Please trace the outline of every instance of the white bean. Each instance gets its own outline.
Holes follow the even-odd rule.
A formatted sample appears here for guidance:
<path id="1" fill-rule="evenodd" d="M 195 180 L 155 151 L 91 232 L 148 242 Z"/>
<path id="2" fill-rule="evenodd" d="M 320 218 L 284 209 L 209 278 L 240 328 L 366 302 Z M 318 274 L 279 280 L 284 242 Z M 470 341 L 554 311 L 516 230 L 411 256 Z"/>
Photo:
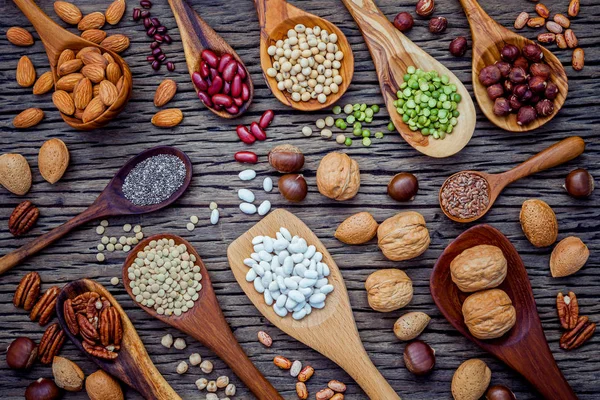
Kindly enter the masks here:
<path id="1" fill-rule="evenodd" d="M 249 215 L 254 214 L 258 211 L 257 210 L 256 206 L 250 203 L 241 203 L 239 206 L 240 210 L 244 213 Z"/>
<path id="2" fill-rule="evenodd" d="M 266 177 L 263 181 L 263 188 L 265 192 L 271 192 L 273 188 L 273 182 L 271 178 L 270 177 Z"/>
<path id="3" fill-rule="evenodd" d="M 245 202 L 250 203 L 254 202 L 255 198 L 253 192 L 247 189 L 242 189 L 238 190 L 238 195 L 239 199 Z"/>
<path id="4" fill-rule="evenodd" d="M 238 176 L 239 176 L 239 179 L 243 181 L 248 181 L 253 179 L 256 177 L 256 173 L 255 171 L 250 169 L 246 169 L 246 170 L 241 171 Z"/>
<path id="5" fill-rule="evenodd" d="M 270 210 L 271 208 L 271 204 L 269 200 L 266 200 L 262 202 L 258 208 L 258 214 L 262 216 L 266 215 Z"/>
<path id="6" fill-rule="evenodd" d="M 211 224 L 215 225 L 218 223 L 219 219 L 219 213 L 218 209 L 215 209 L 211 211 L 211 213 L 210 220 Z"/>

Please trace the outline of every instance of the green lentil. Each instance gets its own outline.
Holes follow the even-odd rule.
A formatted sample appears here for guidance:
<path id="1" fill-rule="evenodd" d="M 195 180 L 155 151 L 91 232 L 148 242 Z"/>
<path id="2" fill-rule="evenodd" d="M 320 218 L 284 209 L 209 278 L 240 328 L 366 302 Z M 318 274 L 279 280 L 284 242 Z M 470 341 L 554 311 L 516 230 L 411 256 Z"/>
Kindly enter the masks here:
<path id="1" fill-rule="evenodd" d="M 380 139 L 384 137 L 384 133 L 380 131 L 378 132 L 376 132 L 375 135 L 376 138 Z"/>
<path id="2" fill-rule="evenodd" d="M 374 113 L 378 113 L 380 109 L 380 107 L 376 104 L 374 105 L 372 105 L 371 108 L 372 109 Z"/>
<path id="3" fill-rule="evenodd" d="M 346 138 L 344 143 L 345 143 L 346 146 L 351 146 L 352 144 L 352 139 L 348 137 L 349 138 Z"/>
<path id="4" fill-rule="evenodd" d="M 355 121 L 356 120 L 354 116 L 352 115 L 348 115 L 346 118 L 346 122 L 349 124 L 353 124 Z"/>
<path id="5" fill-rule="evenodd" d="M 337 115 L 340 114 L 342 110 L 340 106 L 334 106 L 332 110 L 333 114 Z"/>
<path id="6" fill-rule="evenodd" d="M 364 137 L 362 140 L 362 142 L 363 146 L 368 147 L 371 145 L 371 139 L 368 137 Z"/>
<path id="7" fill-rule="evenodd" d="M 362 136 L 365 137 L 370 137 L 371 133 L 370 130 L 366 129 L 362 131 Z"/>
<path id="8" fill-rule="evenodd" d="M 393 122 L 389 122 L 387 126 L 388 131 L 392 132 L 393 131 L 395 130 L 395 126 L 394 126 Z"/>
<path id="9" fill-rule="evenodd" d="M 353 111 L 353 105 L 351 104 L 346 104 L 343 110 L 345 114 L 351 114 Z"/>

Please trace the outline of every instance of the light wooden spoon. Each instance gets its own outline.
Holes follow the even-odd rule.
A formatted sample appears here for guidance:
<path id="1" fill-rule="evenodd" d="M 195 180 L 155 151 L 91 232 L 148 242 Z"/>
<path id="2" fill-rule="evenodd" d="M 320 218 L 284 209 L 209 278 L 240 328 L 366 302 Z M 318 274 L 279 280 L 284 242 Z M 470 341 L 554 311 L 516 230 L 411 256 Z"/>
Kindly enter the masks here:
<path id="1" fill-rule="evenodd" d="M 329 358 L 346 371 L 361 387 L 371 399 L 380 399 L 391 400 L 400 398 L 371 361 L 362 344 L 356 325 L 343 278 L 337 266 L 325 247 L 311 230 L 301 220 L 291 213 L 282 209 L 277 209 L 264 218 L 253 227 L 233 242 L 228 248 L 228 261 L 236 279 L 248 297 L 260 312 L 272 323 L 286 333 Z M 298 235 L 306 239 L 307 243 L 315 245 L 318 251 L 323 254 L 323 261 L 329 266 L 330 272 L 329 281 L 335 288 L 327 297 L 324 309 L 314 309 L 311 314 L 298 322 L 289 315 L 283 319 L 275 313 L 272 307 L 265 304 L 263 295 L 255 290 L 252 282 L 247 282 L 245 278 L 248 268 L 243 262 L 253 251 L 252 239 L 256 236 L 263 235 L 275 236 L 281 227 L 287 228 L 292 235 Z"/>
<path id="2" fill-rule="evenodd" d="M 278 100 L 284 104 L 300 111 L 315 111 L 329 107 L 338 101 L 348 88 L 352 79 L 354 70 L 354 59 L 351 47 L 345 35 L 337 26 L 326 20 L 289 4 L 284 0 L 255 0 L 256 7 L 261 31 L 260 40 L 260 51 L 261 65 L 265 79 L 271 91 Z M 267 53 L 268 47 L 276 43 L 276 41 L 287 37 L 287 32 L 298 24 L 302 24 L 310 28 L 317 26 L 337 35 L 339 49 L 344 53 L 344 57 L 341 61 L 341 68 L 339 72 L 343 79 L 338 92 L 328 95 L 325 103 L 319 103 L 316 98 L 306 102 L 293 102 L 290 95 L 287 91 L 280 91 L 277 87 L 277 80 L 266 74 L 267 69 L 272 67 L 271 56 Z"/>
<path id="3" fill-rule="evenodd" d="M 412 147 L 429 156 L 438 158 L 447 157 L 457 153 L 469 142 L 475 129 L 476 117 L 475 109 L 470 94 L 459 79 L 442 64 L 433 58 L 394 27 L 384 14 L 380 11 L 372 0 L 342 0 L 359 26 L 372 57 L 377 73 L 382 94 L 392 121 L 401 135 Z M 440 141 L 428 136 L 424 136 L 418 131 L 411 131 L 397 112 L 393 102 L 398 99 L 396 93 L 402 82 L 407 69 L 411 65 L 426 71 L 434 70 L 449 77 L 451 82 L 457 86 L 457 91 L 462 97 L 462 101 L 458 104 L 459 118 L 453 132 Z"/>
<path id="4" fill-rule="evenodd" d="M 127 63 L 119 55 L 96 44 L 81 38 L 68 31 L 57 24 L 50 18 L 37 6 L 33 0 L 13 0 L 32 24 L 38 33 L 43 44 L 44 44 L 55 83 L 58 79 L 57 70 L 57 65 L 58 59 L 62 51 L 66 49 L 79 50 L 85 47 L 95 47 L 110 54 L 121 69 L 123 76 L 123 86 L 116 101 L 102 114 L 94 120 L 84 123 L 77 119 L 61 113 L 61 116 L 66 123 L 72 127 L 79 130 L 91 130 L 104 126 L 113 119 L 123 110 L 131 95 L 132 89 L 132 79 L 130 70 Z"/>
<path id="5" fill-rule="evenodd" d="M 142 240 L 129 254 L 123 266 L 122 273 L 124 287 L 137 305 L 153 317 L 190 335 L 210 349 L 221 358 L 255 395 L 259 400 L 283 400 L 276 390 L 249 359 L 237 341 L 224 317 L 213 289 L 209 275 L 200 256 L 189 242 L 178 236 L 170 234 L 158 234 Z M 179 316 L 174 315 L 168 316 L 158 314 L 155 309 L 144 306 L 136 301 L 131 289 L 128 269 L 137 257 L 137 253 L 141 251 L 153 240 L 158 240 L 163 238 L 172 239 L 178 244 L 184 244 L 187 248 L 189 253 L 196 257 L 196 265 L 201 266 L 202 281 L 201 279 L 202 288 L 199 293 L 199 297 L 191 309 Z"/>
<path id="6" fill-rule="evenodd" d="M 103 370 L 122 381 L 140 393 L 147 399 L 170 400 L 181 400 L 181 398 L 166 381 L 160 372 L 156 369 L 134 327 L 127 315 L 116 300 L 105 287 L 92 280 L 82 279 L 67 284 L 62 290 L 57 298 L 56 309 L 58 319 L 61 326 L 67 336 L 76 347 L 86 355 Z M 111 360 L 105 360 L 91 355 L 83 348 L 81 339 L 73 335 L 69 330 L 64 317 L 63 304 L 67 300 L 89 291 L 98 293 L 106 298 L 118 312 L 121 318 L 123 330 L 123 337 L 117 359 Z"/>
<path id="7" fill-rule="evenodd" d="M 506 186 L 522 178 L 533 174 L 559 165 L 578 157 L 585 149 L 585 144 L 582 138 L 574 136 L 560 141 L 515 167 L 505 172 L 498 174 L 492 174 L 476 171 L 462 171 L 452 175 L 443 183 L 439 193 L 439 201 L 441 209 L 447 217 L 456 222 L 467 223 L 477 220 L 487 213 L 491 208 L 499 195 Z M 454 176 L 466 172 L 480 176 L 488 182 L 488 187 L 489 203 L 486 209 L 480 214 L 474 217 L 466 219 L 456 217 L 450 214 L 442 205 L 442 192 L 447 182 Z"/>
<path id="8" fill-rule="evenodd" d="M 522 132 L 536 129 L 551 120 L 561 109 L 566 99 L 568 91 L 568 80 L 563 65 L 555 55 L 544 47 L 540 46 L 544 55 L 543 60 L 552 70 L 551 81 L 557 85 L 559 93 L 554 101 L 554 112 L 550 115 L 542 118 L 538 118 L 528 125 L 523 126 L 516 124 L 516 114 L 511 114 L 505 117 L 496 116 L 493 112 L 494 102 L 487 95 L 486 87 L 481 84 L 478 77 L 481 70 L 485 67 L 493 64 L 500 59 L 500 51 L 505 44 L 513 44 L 520 48 L 527 44 L 536 43 L 505 28 L 492 19 L 481 7 L 476 0 L 459 0 L 470 23 L 473 46 L 472 77 L 475 96 L 481 109 L 488 119 L 497 126 L 510 132 Z"/>

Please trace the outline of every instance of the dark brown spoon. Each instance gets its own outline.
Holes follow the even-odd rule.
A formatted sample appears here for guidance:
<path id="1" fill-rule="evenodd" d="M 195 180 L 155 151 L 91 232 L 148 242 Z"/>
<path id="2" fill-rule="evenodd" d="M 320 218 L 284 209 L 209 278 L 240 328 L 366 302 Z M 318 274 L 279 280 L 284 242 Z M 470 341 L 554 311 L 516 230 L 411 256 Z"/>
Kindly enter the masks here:
<path id="1" fill-rule="evenodd" d="M 180 150 L 170 146 L 158 146 L 144 151 L 132 158 L 119 170 L 93 203 L 84 211 L 70 220 L 12 252 L 0 258 L 0 276 L 26 258 L 38 252 L 62 237 L 75 228 L 90 221 L 111 216 L 143 214 L 156 211 L 170 205 L 182 195 L 190 184 L 192 176 L 192 163 L 186 154 Z M 183 185 L 168 199 L 158 204 L 146 206 L 137 206 L 126 199 L 122 191 L 122 187 L 124 180 L 130 171 L 140 162 L 146 159 L 161 154 L 168 154 L 178 156 L 186 166 L 186 175 Z"/>
<path id="2" fill-rule="evenodd" d="M 526 269 L 517 251 L 507 238 L 498 230 L 488 225 L 478 225 L 469 229 L 457 237 L 444 251 L 435 264 L 430 279 L 430 288 L 433 299 L 445 318 L 462 334 L 483 349 L 497 357 L 523 376 L 547 399 L 575 400 L 577 397 L 557 366 L 546 340 L 536 306 Z M 452 280 L 449 267 L 452 260 L 463 251 L 471 247 L 484 244 L 497 246 L 501 249 L 508 263 L 507 279 L 498 287 L 507 293 L 512 300 L 517 316 L 515 326 L 502 337 L 491 340 L 479 340 L 471 335 L 463 320 L 462 304 L 467 295 L 459 290 Z"/>
<path id="3" fill-rule="evenodd" d="M 85 354 L 102 369 L 111 375 L 119 379 L 136 390 L 147 399 L 172 400 L 181 400 L 181 398 L 167 382 L 154 365 L 129 318 L 113 296 L 101 285 L 92 280 L 86 279 L 81 279 L 68 284 L 63 288 L 58 297 L 56 307 L 57 316 L 60 324 L 65 333 L 77 348 Z M 77 296 L 88 291 L 96 292 L 108 299 L 120 315 L 123 328 L 123 337 L 118 355 L 115 360 L 105 360 L 91 355 L 85 351 L 81 343 L 81 339 L 72 335 L 68 328 L 64 318 L 63 305 L 66 300 Z"/>
<path id="4" fill-rule="evenodd" d="M 193 337 L 211 350 L 224 361 L 254 394 L 259 400 L 283 400 L 276 390 L 249 359 L 233 334 L 222 312 L 212 286 L 209 274 L 200 256 L 191 244 L 181 237 L 170 234 L 158 234 L 147 238 L 140 242 L 129 254 L 123 266 L 122 273 L 123 283 L 128 293 L 137 305 L 153 317 Z M 184 244 L 187 248 L 189 253 L 196 257 L 196 262 L 201 268 L 202 279 L 201 281 L 202 287 L 199 293 L 199 297 L 191 309 L 179 316 L 174 315 L 168 316 L 158 314 L 154 309 L 142 305 L 135 301 L 135 295 L 133 295 L 127 270 L 134 261 L 138 252 L 143 250 L 150 241 L 164 238 L 172 239 L 178 244 Z"/>

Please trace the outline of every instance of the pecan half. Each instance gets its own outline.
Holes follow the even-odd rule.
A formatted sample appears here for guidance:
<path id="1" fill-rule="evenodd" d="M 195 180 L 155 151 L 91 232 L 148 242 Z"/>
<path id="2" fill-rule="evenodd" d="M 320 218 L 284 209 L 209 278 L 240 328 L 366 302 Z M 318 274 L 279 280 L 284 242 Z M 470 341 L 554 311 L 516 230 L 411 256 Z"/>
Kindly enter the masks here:
<path id="1" fill-rule="evenodd" d="M 90 344 L 94 345 L 100 340 L 99 335 L 97 330 L 91 322 L 82 314 L 77 314 L 76 317 L 79 327 L 82 338 Z"/>
<path id="2" fill-rule="evenodd" d="M 33 308 L 30 314 L 30 318 L 33 322 L 39 319 L 39 324 L 42 326 L 49 322 L 50 319 L 54 316 L 55 312 L 55 307 L 60 290 L 57 286 L 53 286 L 45 291 Z"/>
<path id="3" fill-rule="evenodd" d="M 22 278 L 15 292 L 13 299 L 13 303 L 15 307 L 21 307 L 28 311 L 32 309 L 39 296 L 41 284 L 41 280 L 39 274 L 36 272 L 30 272 Z"/>
<path id="4" fill-rule="evenodd" d="M 567 350 L 573 350 L 581 346 L 588 340 L 592 337 L 596 329 L 596 323 L 590 322 L 587 316 L 579 317 L 575 328 L 563 334 L 560 340 L 560 348 Z"/>
<path id="5" fill-rule="evenodd" d="M 558 293 L 556 302 L 558 313 L 559 318 L 562 328 L 569 330 L 575 328 L 578 321 L 579 313 L 579 308 L 577 299 L 575 293 L 570 291 L 567 296 L 564 296 L 562 292 Z"/>
<path id="6" fill-rule="evenodd" d="M 74 335 L 78 335 L 80 330 L 79 331 L 79 326 L 77 322 L 76 315 L 72 305 L 72 299 L 67 299 L 63 304 L 63 311 L 65 322 L 69 331 Z"/>
<path id="7" fill-rule="evenodd" d="M 121 319 L 117 310 L 113 307 L 108 307 L 103 310 L 100 316 L 99 327 L 100 340 L 103 346 L 107 346 L 111 345 L 120 347 L 123 333 Z"/>
<path id="8" fill-rule="evenodd" d="M 84 341 L 82 345 L 85 351 L 94 356 L 100 358 L 110 360 L 116 359 L 118 357 L 118 353 L 111 351 L 104 347 L 100 345 L 92 345 Z"/>
<path id="9" fill-rule="evenodd" d="M 39 360 L 44 364 L 48 364 L 52 362 L 54 357 L 58 354 L 64 343 L 65 339 L 64 331 L 60 328 L 58 323 L 54 323 L 47 328 L 43 336 L 40 341 L 38 356 Z"/>
<path id="10" fill-rule="evenodd" d="M 86 292 L 84 293 L 79 295 L 72 300 L 72 304 L 74 308 L 75 313 L 86 312 L 88 303 L 91 298 L 99 298 L 98 294 L 94 292 Z"/>
<path id="11" fill-rule="evenodd" d="M 35 224 L 39 216 L 39 209 L 29 201 L 23 201 L 14 209 L 9 218 L 8 226 L 11 233 L 15 236 L 19 236 L 29 231 Z"/>

